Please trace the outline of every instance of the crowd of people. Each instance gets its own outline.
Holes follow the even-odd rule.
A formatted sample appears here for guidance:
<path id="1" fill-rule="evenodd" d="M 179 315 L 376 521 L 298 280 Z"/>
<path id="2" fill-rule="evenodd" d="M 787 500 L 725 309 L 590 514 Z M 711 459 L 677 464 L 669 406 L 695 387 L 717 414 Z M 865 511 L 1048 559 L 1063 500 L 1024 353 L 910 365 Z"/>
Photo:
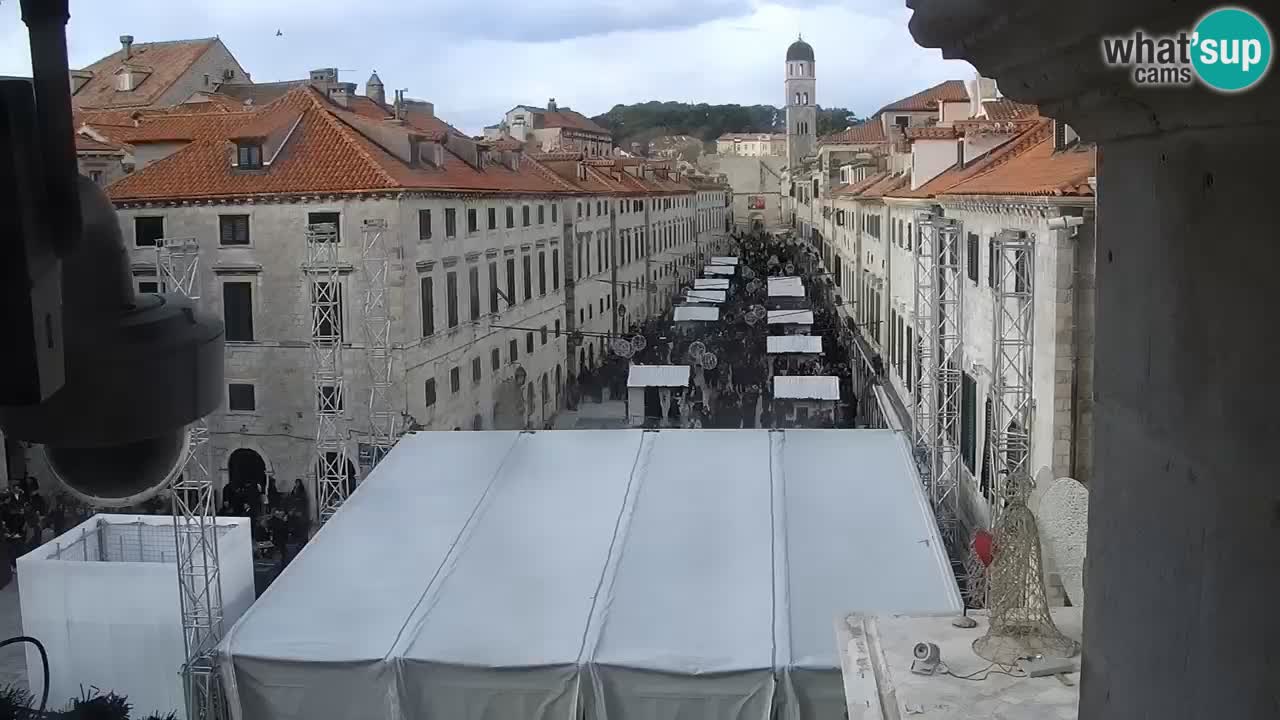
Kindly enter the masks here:
<path id="1" fill-rule="evenodd" d="M 11 481 L 7 487 L 0 490 L 0 517 L 9 554 L 9 569 L 13 568 L 17 557 L 50 541 L 91 516 L 91 510 L 64 493 L 47 494 L 41 491 L 38 479 L 29 475 Z"/>
<path id="2" fill-rule="evenodd" d="M 224 487 L 217 514 L 221 516 L 249 517 L 255 546 L 261 555 L 270 554 L 272 559 L 283 566 L 309 538 L 311 528 L 309 498 L 303 481 L 297 478 L 287 494 L 278 489 L 276 478 L 272 476 L 255 480 L 236 478 Z"/>
<path id="3" fill-rule="evenodd" d="M 628 369 L 632 363 L 647 365 L 691 365 L 690 385 L 682 389 L 649 388 L 645 414 L 647 427 L 688 427 L 733 428 L 773 427 L 792 415 L 789 401 L 772 399 L 771 382 L 774 375 L 822 375 L 838 377 L 841 398 L 836 411 L 799 424 L 818 427 L 853 427 L 858 401 L 852 386 L 850 353 L 853 335 L 836 310 L 832 284 L 810 248 L 790 238 L 757 232 L 733 234 L 734 252 L 740 261 L 724 300 L 719 306 L 721 321 L 707 324 L 674 323 L 670 314 L 632 325 L 625 337 L 642 336 L 645 346 L 627 357 L 610 352 L 598 367 L 581 368 L 572 400 L 603 401 L 606 391 L 614 399 L 625 397 Z M 806 332 L 822 339 L 822 353 L 810 356 L 782 356 L 771 362 L 767 351 L 767 336 L 787 332 L 784 326 L 768 324 L 757 312 L 758 308 L 783 309 L 768 297 L 768 277 L 804 276 L 807 297 L 784 300 L 814 313 L 814 323 Z M 703 367 L 690 350 L 694 345 L 717 358 L 711 367 Z"/>

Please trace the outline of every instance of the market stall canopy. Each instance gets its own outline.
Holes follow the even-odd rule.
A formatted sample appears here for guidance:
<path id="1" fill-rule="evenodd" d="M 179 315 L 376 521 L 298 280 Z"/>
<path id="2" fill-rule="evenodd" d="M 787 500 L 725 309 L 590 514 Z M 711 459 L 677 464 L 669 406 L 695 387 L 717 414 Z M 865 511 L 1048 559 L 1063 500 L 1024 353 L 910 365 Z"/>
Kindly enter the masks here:
<path id="1" fill-rule="evenodd" d="M 565 430 L 550 432 L 423 432 L 406 435 L 226 636 L 217 653 L 234 717 L 240 720 L 332 720 L 373 717 L 403 720 L 419 717 L 564 720 L 840 717 L 845 707 L 833 622 L 853 607 L 865 612 L 958 613 L 962 606 L 948 560 L 901 434 L 876 430 L 661 430 Z M 717 473 L 697 470 L 714 457 Z"/>
<path id="2" fill-rule="evenodd" d="M 812 310 L 798 309 L 792 310 L 768 310 L 767 324 L 781 324 L 812 325 L 814 322 L 814 316 Z"/>
<path id="3" fill-rule="evenodd" d="M 686 365 L 650 365 L 632 364 L 629 371 L 627 387 L 685 387 L 689 384 L 690 367 Z"/>
<path id="4" fill-rule="evenodd" d="M 709 265 L 704 267 L 704 275 L 725 276 L 733 276 L 736 267 L 723 265 Z"/>
<path id="5" fill-rule="evenodd" d="M 699 321 L 715 321 L 719 320 L 719 308 L 714 306 L 700 305 L 682 305 L 674 308 L 673 313 L 673 320 L 676 322 Z"/>
<path id="6" fill-rule="evenodd" d="M 687 303 L 702 303 L 719 304 L 725 302 L 726 292 L 722 290 L 706 290 L 690 289 L 687 294 Z"/>
<path id="7" fill-rule="evenodd" d="M 774 376 L 773 381 L 773 399 L 818 400 L 839 400 L 839 386 L 838 379 L 834 376 Z"/>
<path id="8" fill-rule="evenodd" d="M 820 354 L 822 350 L 822 337 L 803 335 L 784 335 L 780 336 L 767 336 L 767 354 Z"/>
<path id="9" fill-rule="evenodd" d="M 729 288 L 729 278 L 696 278 L 694 281 L 694 289 L 703 290 L 722 290 L 727 291 Z"/>
<path id="10" fill-rule="evenodd" d="M 735 256 L 713 256 L 710 260 L 710 264 L 715 265 L 730 265 L 730 266 L 739 264 L 739 259 Z"/>
<path id="11" fill-rule="evenodd" d="M 805 291 L 802 278 L 793 276 L 784 276 L 782 277 L 772 277 L 768 278 L 768 297 L 805 297 Z"/>

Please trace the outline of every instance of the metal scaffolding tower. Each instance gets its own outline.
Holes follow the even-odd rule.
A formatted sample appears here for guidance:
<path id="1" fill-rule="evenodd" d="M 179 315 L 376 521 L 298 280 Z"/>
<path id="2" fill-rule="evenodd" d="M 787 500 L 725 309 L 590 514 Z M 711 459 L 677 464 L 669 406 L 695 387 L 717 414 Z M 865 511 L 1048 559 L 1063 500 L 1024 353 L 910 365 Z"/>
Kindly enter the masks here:
<path id="1" fill-rule="evenodd" d="M 363 225 L 361 251 L 364 291 L 363 314 L 366 363 L 370 378 L 370 388 L 368 397 L 370 469 L 380 461 L 399 438 L 399 415 L 392 401 L 393 377 L 393 360 L 391 346 L 391 324 L 387 286 L 390 267 L 390 259 L 386 242 L 387 224 L 384 219 L 365 220 Z"/>
<path id="2" fill-rule="evenodd" d="M 963 345 L 963 250 L 961 226 L 956 220 L 937 216 L 931 213 L 921 213 L 916 220 L 920 231 L 917 236 L 915 315 L 921 345 L 919 355 L 921 374 L 917 387 L 913 430 L 917 459 L 922 468 L 928 494 L 942 537 L 953 544 L 957 539 L 959 512 L 959 491 L 963 468 L 960 446 Z"/>
<path id="3" fill-rule="evenodd" d="M 214 652 L 222 636 L 223 606 L 219 571 L 217 534 L 208 427 L 206 419 L 199 419 L 189 427 L 188 454 L 183 470 L 171 483 L 172 504 L 181 615 L 184 633 L 185 661 L 182 669 L 187 717 L 193 720 L 220 720 L 226 716 L 220 678 L 216 668 Z M 157 287 L 163 293 L 179 293 L 193 300 L 199 300 L 198 288 L 199 244 L 194 238 L 166 238 L 157 242 Z"/>
<path id="4" fill-rule="evenodd" d="M 1007 230 L 998 234 L 993 247 L 995 276 L 994 359 L 992 394 L 993 418 L 990 429 L 994 456 L 992 526 L 996 526 L 996 517 L 1010 498 L 1029 491 L 1032 483 L 1030 465 L 1032 418 L 1032 347 L 1034 328 L 1034 289 L 1033 285 L 1035 236 L 1022 231 Z"/>
<path id="5" fill-rule="evenodd" d="M 312 324 L 310 344 L 315 365 L 313 370 L 317 423 L 315 442 L 315 464 L 318 519 L 322 524 L 339 508 L 349 493 L 348 456 L 345 410 L 345 383 L 343 359 L 342 295 L 338 251 L 338 229 L 335 223 L 307 224 L 306 231 L 307 260 L 304 269 L 308 281 Z"/>

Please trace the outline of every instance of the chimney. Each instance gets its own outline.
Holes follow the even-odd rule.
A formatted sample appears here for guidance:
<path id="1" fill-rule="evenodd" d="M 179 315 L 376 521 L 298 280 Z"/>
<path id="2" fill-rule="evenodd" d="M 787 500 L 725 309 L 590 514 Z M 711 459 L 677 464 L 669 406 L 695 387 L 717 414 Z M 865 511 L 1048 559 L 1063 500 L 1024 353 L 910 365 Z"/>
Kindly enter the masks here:
<path id="1" fill-rule="evenodd" d="M 123 55 L 126 60 L 130 59 L 132 55 L 132 45 L 134 41 L 134 37 L 131 35 L 120 35 L 119 40 L 122 46 Z"/>
<path id="2" fill-rule="evenodd" d="M 342 107 L 348 107 L 350 99 L 355 93 L 355 83 L 336 83 L 333 87 L 329 89 L 329 98 Z"/>
<path id="3" fill-rule="evenodd" d="M 404 96 L 404 90 L 396 90 L 395 94 L 394 115 L 397 120 L 404 120 L 406 114 L 406 110 Z"/>
<path id="4" fill-rule="evenodd" d="M 555 98 L 549 98 L 547 105 L 547 112 L 557 112 L 557 107 L 556 103 Z"/>

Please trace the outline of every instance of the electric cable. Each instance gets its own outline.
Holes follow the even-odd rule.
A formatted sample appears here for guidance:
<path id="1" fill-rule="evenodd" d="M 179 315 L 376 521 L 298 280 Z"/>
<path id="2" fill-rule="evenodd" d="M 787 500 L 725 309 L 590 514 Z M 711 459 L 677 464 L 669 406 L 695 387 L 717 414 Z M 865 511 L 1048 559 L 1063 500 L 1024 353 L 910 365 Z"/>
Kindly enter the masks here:
<path id="1" fill-rule="evenodd" d="M 43 715 L 47 704 L 49 692 L 49 664 L 46 650 L 42 643 L 36 638 L 29 636 L 14 636 L 0 642 L 0 648 L 17 643 L 25 642 L 34 645 L 37 649 L 41 657 L 43 676 L 43 685 L 40 704 L 37 714 Z"/>

